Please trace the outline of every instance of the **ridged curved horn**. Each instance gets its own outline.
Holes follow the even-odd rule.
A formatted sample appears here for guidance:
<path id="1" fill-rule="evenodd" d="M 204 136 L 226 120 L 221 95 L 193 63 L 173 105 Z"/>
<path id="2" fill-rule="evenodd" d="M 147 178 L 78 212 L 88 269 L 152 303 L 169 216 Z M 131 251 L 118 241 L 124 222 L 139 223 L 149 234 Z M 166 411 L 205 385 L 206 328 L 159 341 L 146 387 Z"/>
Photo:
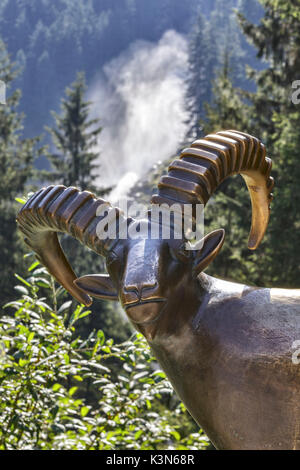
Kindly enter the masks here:
<path id="1" fill-rule="evenodd" d="M 91 298 L 76 286 L 73 282 L 77 277 L 70 266 L 62 250 L 57 236 L 57 232 L 67 233 L 89 247 L 98 254 L 105 255 L 112 241 L 107 234 L 107 239 L 100 239 L 97 235 L 97 225 L 104 216 L 108 217 L 113 212 L 118 223 L 125 220 L 118 209 L 112 208 L 110 204 L 87 191 L 82 192 L 74 187 L 67 187 L 60 185 L 53 185 L 46 188 L 42 188 L 33 195 L 20 210 L 17 216 L 17 223 L 24 236 L 25 243 L 35 251 L 37 257 L 41 262 L 56 279 L 62 285 L 80 302 L 90 306 L 92 302 Z"/>
<path id="2" fill-rule="evenodd" d="M 206 204 L 212 194 L 224 179 L 233 174 L 241 174 L 245 181 L 250 193 L 252 208 L 252 221 L 248 244 L 249 249 L 256 249 L 263 238 L 268 224 L 270 212 L 270 203 L 273 197 L 271 192 L 274 185 L 274 181 L 270 174 L 272 163 L 271 159 L 266 156 L 265 146 L 255 137 L 235 130 L 227 130 L 208 135 L 204 138 L 194 141 L 189 148 L 185 148 L 181 153 L 180 158 L 173 161 L 169 167 L 167 176 L 162 176 L 158 185 L 158 194 L 153 196 L 151 201 L 154 205 L 164 203 L 171 205 L 175 203 L 186 204 Z"/>

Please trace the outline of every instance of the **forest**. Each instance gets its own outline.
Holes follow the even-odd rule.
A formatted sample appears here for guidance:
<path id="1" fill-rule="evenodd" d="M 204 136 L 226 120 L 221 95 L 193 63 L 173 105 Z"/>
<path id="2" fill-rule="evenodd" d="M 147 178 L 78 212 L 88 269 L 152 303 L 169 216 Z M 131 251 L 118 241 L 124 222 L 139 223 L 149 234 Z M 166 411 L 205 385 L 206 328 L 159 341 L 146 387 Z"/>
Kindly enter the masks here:
<path id="1" fill-rule="evenodd" d="M 61 287 L 27 248 L 16 224 L 16 214 L 34 191 L 49 184 L 61 184 L 91 191 L 100 197 L 123 193 L 135 200 L 149 203 L 158 180 L 181 149 L 197 138 L 222 129 L 236 129 L 258 137 L 265 145 L 273 164 L 272 173 L 275 183 L 269 226 L 263 241 L 256 251 L 247 250 L 247 240 L 251 218 L 251 206 L 247 189 L 239 175 L 225 180 L 213 196 L 205 211 L 205 233 L 222 227 L 227 232 L 223 249 L 206 271 L 210 275 L 255 286 L 299 288 L 300 170 L 299 147 L 300 107 L 294 98 L 300 67 L 300 6 L 296 0 L 150 0 L 2 0 L 0 4 L 0 79 L 6 89 L 5 103 L 0 103 L 0 244 L 1 248 L 0 269 L 0 450 L 21 450 L 212 450 L 213 445 L 191 417 L 158 364 L 142 335 L 135 333 L 118 304 L 96 299 L 90 308 L 80 305 Z M 69 237 L 62 235 L 61 243 L 76 273 L 106 272 L 105 263 L 101 258 Z"/>

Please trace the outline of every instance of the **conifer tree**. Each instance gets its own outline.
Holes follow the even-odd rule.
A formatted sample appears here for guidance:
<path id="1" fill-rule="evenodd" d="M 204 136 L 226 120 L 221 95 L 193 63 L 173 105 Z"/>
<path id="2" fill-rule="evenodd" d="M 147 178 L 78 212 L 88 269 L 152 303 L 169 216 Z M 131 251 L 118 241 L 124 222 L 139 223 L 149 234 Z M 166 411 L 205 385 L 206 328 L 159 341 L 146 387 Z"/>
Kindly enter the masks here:
<path id="1" fill-rule="evenodd" d="M 229 51 L 225 51 L 223 60 L 223 64 L 216 78 L 212 83 L 212 102 L 204 104 L 205 112 L 205 118 L 200 125 L 202 125 L 204 134 L 222 129 L 237 128 L 237 127 L 245 129 L 249 126 L 251 119 L 251 115 L 249 112 L 249 105 L 246 100 L 246 96 L 244 91 L 233 86 L 233 75 L 230 63 Z"/>
<path id="2" fill-rule="evenodd" d="M 99 170 L 99 166 L 96 162 L 99 155 L 94 150 L 102 129 L 98 124 L 99 119 L 89 119 L 90 105 L 92 103 L 84 101 L 84 94 L 86 90 L 84 75 L 82 73 L 78 73 L 76 81 L 66 89 L 66 98 L 63 99 L 61 105 L 61 114 L 52 112 L 55 122 L 55 127 L 51 128 L 47 127 L 57 152 L 47 154 L 54 168 L 51 179 L 58 181 L 67 186 L 73 185 L 79 187 L 83 190 L 90 189 L 88 190 L 96 191 L 94 180 L 96 176 L 95 170 Z"/>
<path id="3" fill-rule="evenodd" d="M 19 207 L 14 198 L 27 194 L 26 184 L 33 175 L 33 162 L 40 152 L 37 148 L 38 138 L 30 139 L 23 139 L 22 135 L 23 125 L 23 115 L 18 112 L 18 107 L 21 95 L 19 90 L 12 91 L 12 87 L 17 75 L 16 67 L 11 61 L 4 43 L 0 39 L 0 79 L 6 86 L 6 102 L 0 105 L 0 243 L 1 247 L 0 270 L 0 301 L 1 305 L 14 297 L 14 272 L 22 274 L 24 266 L 23 261 L 24 250 L 18 234 L 15 221 L 16 213 Z"/>

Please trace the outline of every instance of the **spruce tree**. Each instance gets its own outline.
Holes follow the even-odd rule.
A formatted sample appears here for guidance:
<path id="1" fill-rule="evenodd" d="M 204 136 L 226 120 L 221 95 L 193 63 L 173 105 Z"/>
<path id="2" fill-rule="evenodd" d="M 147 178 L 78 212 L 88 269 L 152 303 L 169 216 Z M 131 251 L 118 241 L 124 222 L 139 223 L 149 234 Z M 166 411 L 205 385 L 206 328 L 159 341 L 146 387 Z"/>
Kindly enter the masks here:
<path id="1" fill-rule="evenodd" d="M 0 39 L 0 80 L 6 85 L 6 104 L 0 104 L 0 243 L 1 247 L 0 270 L 1 274 L 0 281 L 0 305 L 13 298 L 15 294 L 13 289 L 15 272 L 22 274 L 24 267 L 23 257 L 25 252 L 18 233 L 15 221 L 17 211 L 20 207 L 14 199 L 27 193 L 26 184 L 33 175 L 33 161 L 39 154 L 37 147 L 38 138 L 30 139 L 24 139 L 22 136 L 24 116 L 17 111 L 21 94 L 19 90 L 11 91 L 18 73 L 7 52 L 5 44 Z"/>
<path id="2" fill-rule="evenodd" d="M 89 119 L 90 106 L 90 102 L 84 101 L 84 94 L 86 90 L 85 80 L 83 73 L 78 73 L 76 81 L 71 86 L 66 89 L 66 96 L 61 103 L 61 114 L 52 112 L 55 122 L 55 128 L 46 127 L 52 137 L 52 141 L 57 151 L 54 153 L 49 153 L 48 157 L 54 169 L 50 176 L 52 180 L 58 181 L 67 186 L 73 185 L 78 187 L 83 190 L 90 189 L 88 190 L 96 191 L 94 180 L 96 176 L 95 170 L 99 170 L 99 166 L 96 162 L 99 156 L 94 149 L 97 144 L 102 128 L 98 125 L 99 119 Z"/>
<path id="3" fill-rule="evenodd" d="M 205 117 L 201 124 L 204 134 L 222 129 L 239 128 L 247 129 L 251 118 L 251 116 L 249 108 L 244 91 L 233 86 L 233 73 L 230 62 L 230 57 L 228 51 L 225 51 L 224 55 L 223 64 L 217 76 L 212 83 L 212 102 L 204 104 L 205 112 Z"/>

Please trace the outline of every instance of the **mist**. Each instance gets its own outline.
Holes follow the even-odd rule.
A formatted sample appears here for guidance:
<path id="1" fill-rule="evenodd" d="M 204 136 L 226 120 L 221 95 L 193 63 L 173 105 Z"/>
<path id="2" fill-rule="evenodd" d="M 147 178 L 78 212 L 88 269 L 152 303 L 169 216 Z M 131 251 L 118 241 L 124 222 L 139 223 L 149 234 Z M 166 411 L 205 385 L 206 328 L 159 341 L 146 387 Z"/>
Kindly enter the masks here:
<path id="1" fill-rule="evenodd" d="M 93 102 L 92 109 L 93 117 L 99 118 L 103 129 L 99 139 L 99 162 L 101 167 L 96 179 L 97 185 L 105 186 L 117 185 L 110 196 L 115 200 L 125 195 L 127 190 L 157 162 L 171 157 L 177 150 L 186 132 L 186 114 L 184 102 L 186 71 L 187 73 L 187 38 L 172 30 L 168 30 L 161 38 L 159 42 L 153 43 L 142 41 L 137 41 L 118 57 L 112 60 L 104 66 L 101 72 L 89 89 L 88 99 Z"/>

